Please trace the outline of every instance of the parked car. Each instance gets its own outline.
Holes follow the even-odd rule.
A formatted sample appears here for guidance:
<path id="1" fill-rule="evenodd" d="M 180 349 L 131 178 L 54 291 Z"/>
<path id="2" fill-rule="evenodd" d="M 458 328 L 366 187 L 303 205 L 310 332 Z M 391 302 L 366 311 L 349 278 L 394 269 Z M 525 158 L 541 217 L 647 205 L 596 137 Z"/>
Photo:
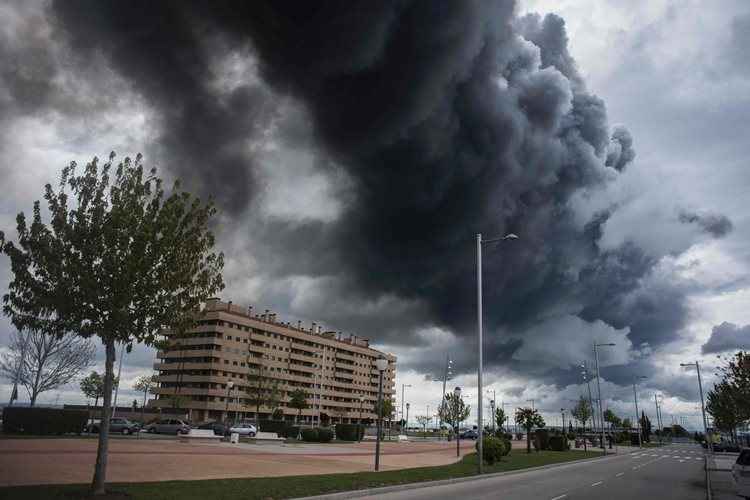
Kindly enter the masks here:
<path id="1" fill-rule="evenodd" d="M 476 430 L 470 429 L 472 430 L 467 430 L 460 433 L 459 435 L 461 439 L 471 439 L 476 440 L 478 437 L 478 433 Z"/>
<path id="2" fill-rule="evenodd" d="M 184 421 L 177 419 L 163 419 L 148 425 L 147 427 L 147 431 L 152 433 L 163 434 L 187 434 L 191 427 Z"/>
<path id="3" fill-rule="evenodd" d="M 136 422 L 132 422 L 124 418 L 115 417 L 110 419 L 109 433 L 121 433 L 125 435 L 139 432 L 140 428 L 140 424 Z M 88 427 L 88 431 L 92 433 L 99 433 L 101 424 L 100 420 L 93 420 Z"/>
<path id="4" fill-rule="evenodd" d="M 722 441 L 713 445 L 714 452 L 733 452 L 735 453 L 740 452 L 740 448 L 737 444 L 726 441 Z"/>
<path id="5" fill-rule="evenodd" d="M 732 468 L 732 474 L 737 495 L 746 499 L 750 499 L 750 448 L 744 448 L 741 452 Z"/>
<path id="6" fill-rule="evenodd" d="M 257 428 L 252 424 L 248 422 L 241 422 L 231 426 L 229 430 L 230 433 L 236 433 L 247 436 L 251 437 L 255 437 L 257 432 Z"/>
<path id="7" fill-rule="evenodd" d="M 208 429 L 212 429 L 215 435 L 222 436 L 226 435 L 230 430 L 222 423 L 217 421 L 215 422 L 209 422 L 201 424 L 196 428 L 205 430 Z"/>

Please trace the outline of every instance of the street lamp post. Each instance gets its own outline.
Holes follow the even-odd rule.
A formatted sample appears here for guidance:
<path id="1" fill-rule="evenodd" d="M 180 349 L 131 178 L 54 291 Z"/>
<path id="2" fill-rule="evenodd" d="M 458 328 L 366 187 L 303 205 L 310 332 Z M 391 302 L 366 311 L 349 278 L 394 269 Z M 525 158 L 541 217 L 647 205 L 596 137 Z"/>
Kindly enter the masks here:
<path id="1" fill-rule="evenodd" d="M 379 471 L 380 451 L 380 447 L 382 423 L 383 386 L 383 374 L 388 365 L 388 360 L 382 357 L 375 361 L 376 368 L 379 373 L 378 402 L 377 411 L 377 429 L 376 444 L 375 467 L 375 471 Z"/>
<path id="2" fill-rule="evenodd" d="M 226 385 L 227 385 L 226 407 L 225 408 L 226 417 L 226 421 L 229 422 L 229 404 L 230 400 L 231 390 L 232 389 L 234 384 L 233 381 L 228 381 Z"/>
<path id="3" fill-rule="evenodd" d="M 458 421 L 458 402 L 460 398 L 461 392 L 461 387 L 455 387 L 454 390 L 455 399 L 454 402 L 454 407 L 451 413 L 454 421 L 456 432 L 456 448 L 457 458 L 460 457 L 460 435 Z"/>
<path id="4" fill-rule="evenodd" d="M 405 388 L 407 387 L 411 388 L 413 386 L 409 384 L 403 384 L 402 382 L 402 389 L 401 410 L 401 418 L 404 419 L 405 392 Z"/>
<path id="5" fill-rule="evenodd" d="M 704 395 L 703 396 L 702 382 L 699 363 L 697 361 L 693 363 L 681 363 L 680 366 L 683 367 L 695 367 L 697 374 L 699 389 L 701 401 L 701 405 L 702 417 L 704 426 L 704 430 L 707 441 L 707 447 L 710 453 L 713 454 L 713 448 L 712 437 L 708 429 L 708 423 L 705 410 Z"/>
<path id="6" fill-rule="evenodd" d="M 358 430 L 358 435 L 360 443 L 361 441 L 364 433 L 363 418 L 362 420 L 363 405 L 365 398 L 364 394 L 360 394 L 359 397 L 360 406 L 359 417 L 359 425 L 361 429 L 361 431 Z"/>
<path id="7" fill-rule="evenodd" d="M 483 469 L 483 430 L 482 407 L 483 392 L 482 381 L 483 364 L 482 315 L 482 243 L 488 243 L 506 240 L 518 239 L 516 235 L 511 233 L 501 237 L 491 239 L 483 240 L 480 232 L 476 237 L 477 259 L 477 313 L 478 335 L 478 399 L 477 403 L 478 407 L 478 444 L 477 448 L 478 456 L 478 473 L 482 475 Z"/>
<path id="8" fill-rule="evenodd" d="M 595 429 L 597 425 L 595 413 L 596 413 L 594 408 L 592 395 L 590 382 L 590 378 L 588 375 L 588 371 L 585 361 L 581 366 L 582 370 L 582 375 L 587 384 L 589 399 L 589 406 L 591 410 L 592 424 L 592 429 Z M 584 425 L 584 434 L 585 432 L 585 423 Z"/>
<path id="9" fill-rule="evenodd" d="M 408 423 L 409 417 L 410 403 L 407 402 L 406 405 L 406 409 L 405 428 L 405 433 L 408 437 Z"/>
<path id="10" fill-rule="evenodd" d="M 639 448 L 642 448 L 642 441 L 640 419 L 638 407 L 638 400 L 636 386 L 637 388 L 637 379 L 633 384 L 634 400 L 635 404 L 636 426 L 638 434 L 638 438 Z M 638 379 L 645 379 L 645 376 L 639 376 Z"/>
<path id="11" fill-rule="evenodd" d="M 605 455 L 606 455 L 605 435 L 604 422 L 601 391 L 600 382 L 599 361 L 598 354 L 598 347 L 607 346 L 615 346 L 615 343 L 608 343 L 598 344 L 594 341 L 593 346 L 595 356 L 596 370 L 597 389 L 599 401 L 598 400 L 600 424 L 601 428 L 601 445 Z"/>

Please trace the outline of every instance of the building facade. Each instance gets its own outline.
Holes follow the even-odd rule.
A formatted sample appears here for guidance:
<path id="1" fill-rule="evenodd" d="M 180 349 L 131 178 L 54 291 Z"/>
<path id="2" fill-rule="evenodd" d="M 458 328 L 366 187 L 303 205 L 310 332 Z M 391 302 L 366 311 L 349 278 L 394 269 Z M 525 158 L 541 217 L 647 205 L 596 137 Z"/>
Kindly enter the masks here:
<path id="1" fill-rule="evenodd" d="M 298 388 L 306 392 L 308 408 L 301 410 L 301 423 L 314 424 L 329 417 L 331 422 L 356 423 L 367 419 L 374 420 L 378 391 L 379 373 L 375 367 L 375 360 L 382 357 L 388 360 L 388 368 L 383 374 L 383 399 L 394 401 L 396 357 L 370 348 L 368 339 L 327 331 L 313 323 L 311 328 L 279 322 L 274 313 L 252 314 L 252 310 L 210 298 L 202 311 L 194 328 L 183 334 L 165 333 L 165 349 L 157 352 L 158 361 L 154 364 L 159 385 L 155 390 L 156 399 L 149 401 L 149 406 L 157 408 L 179 407 L 187 411 L 192 422 L 214 420 L 268 418 L 275 409 L 281 409 L 286 420 L 294 420 L 300 410 L 289 407 L 290 393 Z"/>

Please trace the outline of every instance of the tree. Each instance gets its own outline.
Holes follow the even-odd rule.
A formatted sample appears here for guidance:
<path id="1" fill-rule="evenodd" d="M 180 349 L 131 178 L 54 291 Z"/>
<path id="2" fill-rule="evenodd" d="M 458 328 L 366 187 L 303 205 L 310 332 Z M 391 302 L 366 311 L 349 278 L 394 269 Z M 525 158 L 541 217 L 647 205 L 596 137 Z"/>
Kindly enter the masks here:
<path id="1" fill-rule="evenodd" d="M 713 417 L 715 426 L 719 430 L 730 434 L 734 438 L 736 434 L 736 428 L 743 423 L 741 415 L 739 397 L 737 389 L 731 384 L 726 381 L 722 381 L 714 386 L 714 388 L 708 392 L 707 397 L 706 411 Z"/>
<path id="2" fill-rule="evenodd" d="M 722 382 L 726 382 L 732 396 L 737 413 L 736 417 L 741 423 L 750 420 L 750 353 L 740 351 L 732 358 L 728 362 L 726 366 L 721 368 L 723 375 Z"/>
<path id="3" fill-rule="evenodd" d="M 587 421 L 591 418 L 592 414 L 591 408 L 588 400 L 584 396 L 580 396 L 579 400 L 571 411 L 571 413 L 576 420 L 580 422 L 585 431 Z"/>
<path id="4" fill-rule="evenodd" d="M 104 394 L 104 379 L 102 375 L 95 371 L 92 371 L 89 375 L 81 380 L 80 385 L 81 390 L 87 398 L 94 398 L 95 402 L 94 407 L 97 407 L 99 398 L 103 398 Z M 114 377 L 113 388 L 119 381 L 118 377 Z"/>
<path id="5" fill-rule="evenodd" d="M 416 417 L 417 422 L 423 427 L 423 431 L 426 435 L 426 427 L 429 423 L 431 419 L 428 415 L 420 415 Z"/>
<path id="6" fill-rule="evenodd" d="M 308 394 L 302 389 L 296 389 L 289 393 L 290 400 L 288 404 L 289 407 L 298 410 L 298 414 L 295 417 L 295 424 L 297 423 L 298 419 L 301 415 L 302 410 L 307 409 L 309 405 L 308 406 L 307 400 Z"/>
<path id="7" fill-rule="evenodd" d="M 56 389 L 76 379 L 81 372 L 93 364 L 95 353 L 95 344 L 72 333 L 67 332 L 57 333 L 45 333 L 39 330 L 28 330 L 25 335 L 19 332 L 13 332 L 7 352 L 0 356 L 0 372 L 6 377 L 21 384 L 26 390 L 30 399 L 30 406 L 33 406 L 41 393 Z"/>
<path id="8" fill-rule="evenodd" d="M 133 160 L 127 158 L 113 169 L 115 154 L 111 152 L 108 162 L 101 165 L 96 157 L 78 175 L 75 161 L 63 169 L 58 186 L 45 185 L 44 196 L 49 214 L 49 225 L 43 221 L 40 201 L 34 203 L 31 225 L 23 212 L 17 215 L 17 244 L 9 240 L 0 232 L 0 248 L 11 260 L 12 280 L 3 299 L 3 310 L 17 328 L 57 335 L 70 331 L 83 338 L 99 337 L 105 349 L 104 406 L 92 486 L 92 494 L 105 495 L 105 488 L 111 396 L 116 343 L 125 344 L 129 352 L 135 342 L 152 345 L 161 331 L 186 332 L 195 324 L 201 303 L 222 289 L 223 254 L 213 253 L 214 237 L 207 227 L 216 210 L 211 202 L 204 204 L 175 185 L 168 196 L 154 169 L 145 174 L 140 154 Z"/>
<path id="9" fill-rule="evenodd" d="M 277 380 L 267 375 L 267 367 L 257 363 L 257 358 L 250 355 L 247 358 L 249 369 L 247 377 L 248 383 L 246 391 L 249 404 L 255 407 L 255 415 L 258 420 L 260 417 L 260 409 L 264 406 L 273 409 L 277 407 L 281 400 L 281 396 Z"/>
<path id="10" fill-rule="evenodd" d="M 621 426 L 621 420 L 612 410 L 608 408 L 604 413 L 604 420 L 610 423 L 612 428 L 617 428 Z"/>
<path id="11" fill-rule="evenodd" d="M 281 408 L 277 408 L 273 411 L 272 415 L 272 419 L 275 420 L 283 420 L 284 418 L 284 414 L 282 409 Z"/>
<path id="12" fill-rule="evenodd" d="M 495 421 L 497 426 L 501 432 L 504 432 L 504 426 L 506 421 L 508 417 L 505 414 L 504 409 L 501 407 L 495 409 Z"/>
<path id="13" fill-rule="evenodd" d="M 467 419 L 470 413 L 470 406 L 465 404 L 461 395 L 450 392 L 445 395 L 443 403 L 439 409 L 439 414 L 443 421 L 452 427 L 455 434 L 458 434 L 460 424 Z"/>
<path id="14" fill-rule="evenodd" d="M 150 393 L 154 394 L 154 390 L 158 382 L 157 376 L 152 374 L 153 375 L 144 375 L 138 378 L 133 385 L 133 389 L 143 393 L 143 398 L 141 422 L 145 423 L 145 411 L 147 400 L 147 395 Z"/>
<path id="15" fill-rule="evenodd" d="M 651 423 L 649 418 L 648 418 L 643 411 L 640 420 L 641 432 L 642 436 L 641 437 L 643 442 L 650 442 L 651 428 Z"/>
<path id="16" fill-rule="evenodd" d="M 531 430 L 535 427 L 544 427 L 545 423 L 543 418 L 536 409 L 528 408 L 517 408 L 515 416 L 516 424 L 525 429 L 527 437 L 527 453 L 531 453 Z"/>

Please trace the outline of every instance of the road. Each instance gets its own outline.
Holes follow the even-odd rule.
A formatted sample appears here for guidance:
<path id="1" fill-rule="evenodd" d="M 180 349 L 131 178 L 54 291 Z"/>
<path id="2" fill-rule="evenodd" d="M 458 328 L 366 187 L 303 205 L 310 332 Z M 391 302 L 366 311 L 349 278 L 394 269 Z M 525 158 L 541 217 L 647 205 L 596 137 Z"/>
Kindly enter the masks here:
<path id="1" fill-rule="evenodd" d="M 369 496 L 363 498 L 383 500 L 454 500 L 458 499 L 549 500 L 645 500 L 649 499 L 668 500 L 702 500 L 706 499 L 704 464 L 704 450 L 698 445 L 681 444 L 658 448 L 653 448 L 628 454 L 613 456 L 583 463 L 574 463 L 552 468 L 440 486 L 433 486 L 387 494 Z"/>

